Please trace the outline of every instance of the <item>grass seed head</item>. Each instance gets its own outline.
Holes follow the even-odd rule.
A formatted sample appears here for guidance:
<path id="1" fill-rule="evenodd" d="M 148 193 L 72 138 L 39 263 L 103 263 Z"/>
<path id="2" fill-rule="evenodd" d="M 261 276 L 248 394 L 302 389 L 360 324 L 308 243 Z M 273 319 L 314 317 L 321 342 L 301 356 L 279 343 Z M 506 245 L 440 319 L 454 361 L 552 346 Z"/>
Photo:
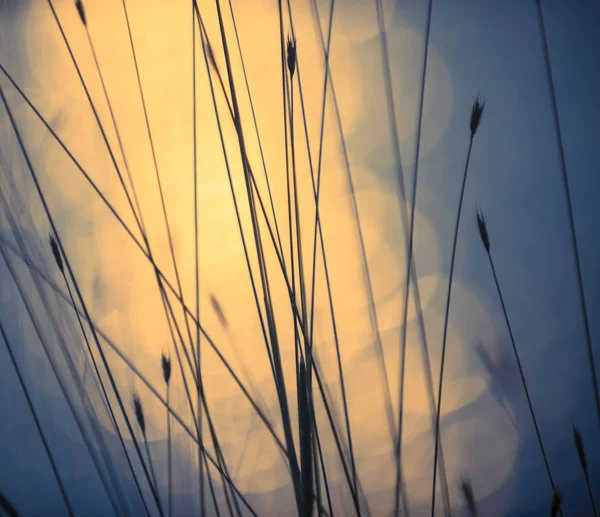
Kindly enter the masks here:
<path id="1" fill-rule="evenodd" d="M 480 123 L 485 106 L 485 101 L 480 99 L 480 95 L 478 95 L 473 105 L 470 119 L 470 123 L 471 137 L 473 137 L 476 133 Z"/>
<path id="2" fill-rule="evenodd" d="M 138 394 L 134 392 L 133 397 L 133 405 L 136 419 L 144 437 L 145 437 L 146 433 L 145 419 L 142 406 L 141 401 Z"/>
<path id="3" fill-rule="evenodd" d="M 472 485 L 468 477 L 464 477 L 461 481 L 460 486 L 461 490 L 469 511 L 472 516 L 475 517 L 477 516 L 477 510 L 476 503 L 473 490 Z"/>
<path id="4" fill-rule="evenodd" d="M 554 493 L 552 502 L 551 511 L 551 517 L 556 517 L 559 513 L 561 509 L 562 499 L 562 495 L 557 489 Z"/>
<path id="5" fill-rule="evenodd" d="M 296 51 L 296 42 L 294 36 L 288 36 L 287 47 L 287 64 L 290 75 L 293 78 L 295 72 L 297 56 Z"/>
<path id="6" fill-rule="evenodd" d="M 226 318 L 218 300 L 214 294 L 211 294 L 210 297 L 211 304 L 218 318 L 221 325 L 224 329 L 228 329 L 228 322 L 227 318 Z"/>
<path id="7" fill-rule="evenodd" d="M 579 430 L 575 424 L 573 426 L 574 437 L 575 443 L 579 458 L 580 462 L 585 473 L 587 474 L 587 461 L 585 451 L 581 434 Z"/>
<path id="8" fill-rule="evenodd" d="M 163 377 L 167 385 L 168 385 L 170 380 L 171 374 L 171 359 L 167 355 L 163 353 L 161 359 L 161 361 Z"/>
<path id="9" fill-rule="evenodd" d="M 204 32 L 203 32 L 202 36 L 205 44 L 206 54 L 210 64 L 218 74 L 220 74 L 215 55 L 211 44 L 208 38 Z"/>
<path id="10" fill-rule="evenodd" d="M 75 5 L 79 14 L 81 20 L 84 26 L 87 28 L 87 19 L 84 6 L 82 0 L 75 0 Z"/>
<path id="11" fill-rule="evenodd" d="M 480 210 L 477 210 L 477 223 L 480 236 L 483 244 L 488 254 L 490 250 L 490 244 L 489 237 L 487 229 L 486 222 L 482 213 Z"/>
<path id="12" fill-rule="evenodd" d="M 52 234 L 49 235 L 49 240 L 51 248 L 55 261 L 61 272 L 62 273 L 64 274 L 64 268 L 61 254 L 57 243 Z"/>

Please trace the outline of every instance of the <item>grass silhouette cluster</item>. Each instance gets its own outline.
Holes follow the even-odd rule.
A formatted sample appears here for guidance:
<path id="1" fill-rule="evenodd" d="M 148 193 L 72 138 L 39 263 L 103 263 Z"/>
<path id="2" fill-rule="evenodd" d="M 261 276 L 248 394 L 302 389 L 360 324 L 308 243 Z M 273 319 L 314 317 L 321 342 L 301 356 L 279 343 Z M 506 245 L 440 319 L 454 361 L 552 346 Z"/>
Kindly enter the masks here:
<path id="1" fill-rule="evenodd" d="M 146 515 L 173 516 L 176 507 L 173 474 L 177 467 L 173 454 L 172 424 L 187 433 L 197 452 L 199 515 L 259 515 L 251 498 L 237 487 L 231 458 L 226 454 L 206 398 L 201 350 L 212 349 L 276 446 L 286 466 L 298 517 L 347 515 L 334 507 L 332 474 L 321 445 L 325 435 L 332 437 L 352 515 L 373 516 L 357 465 L 343 363 L 344 345 L 339 336 L 325 239 L 321 225 L 320 202 L 324 121 L 327 102 L 334 105 L 349 182 L 352 212 L 358 231 L 362 275 L 367 295 L 367 309 L 377 359 L 394 466 L 394 517 L 410 515 L 410 495 L 405 489 L 403 465 L 403 434 L 408 305 L 411 293 L 416 309 L 421 357 L 434 450 L 431 478 L 431 516 L 435 516 L 438 487 L 446 517 L 463 507 L 474 517 L 478 515 L 477 493 L 466 476 L 459 485 L 464 501 L 451 501 L 440 423 L 448 342 L 454 268 L 463 212 L 471 210 L 463 202 L 472 153 L 477 153 L 476 136 L 486 130 L 485 100 L 478 94 L 464 120 L 466 156 L 461 176 L 455 176 L 461 187 L 455 215 L 444 318 L 439 373 L 432 369 L 413 252 L 421 135 L 433 0 L 429 0 L 419 98 L 413 191 L 406 192 L 382 0 L 375 0 L 389 125 L 400 204 L 399 215 L 407 258 L 402 310 L 397 319 L 401 330 L 397 411 L 394 406 L 359 213 L 329 60 L 335 0 L 331 1 L 326 35 L 323 31 L 316 0 L 311 0 L 325 65 L 319 142 L 309 141 L 302 85 L 302 34 L 295 33 L 290 1 L 278 0 L 280 58 L 281 78 L 281 100 L 284 117 L 286 209 L 277 212 L 263 155 L 261 165 L 251 162 L 247 141 L 260 136 L 231 2 L 215 0 L 218 33 L 208 35 L 201 5 L 192 0 L 190 14 L 192 23 L 194 142 L 197 134 L 196 77 L 206 72 L 235 213 L 255 306 L 247 309 L 256 311 L 276 396 L 278 415 L 270 415 L 249 370 L 237 373 L 200 319 L 197 152 L 194 148 L 194 228 L 195 302 L 186 301 L 157 154 L 126 1 L 122 2 L 156 180 L 175 281 L 170 281 L 155 259 L 135 185 L 89 25 L 93 23 L 82 0 L 73 3 L 84 28 L 102 90 L 102 99 L 93 98 L 52 0 L 47 1 L 99 129 L 133 222 L 130 227 L 8 70 L 0 63 L 3 78 L 0 99 L 50 228 L 49 245 L 61 282 L 44 277 L 29 259 L 22 243 L 16 249 L 1 241 L 0 251 L 25 303 L 36 332 L 79 429 L 115 515 L 131 515 L 110 450 L 104 443 L 97 414 L 86 393 L 87 375 L 97 387 L 126 464 L 127 474 L 135 483 L 135 497 Z M 164 352 L 157 367 L 165 387 L 155 387 L 99 331 L 90 314 L 25 141 L 6 92 L 15 91 L 73 163 L 152 268 L 171 338 L 174 357 Z M 66 388 L 36 322 L 40 319 L 29 306 L 7 254 L 17 254 L 30 269 L 39 290 L 44 282 L 61 294 L 74 310 L 87 359 L 84 374 L 78 371 L 65 342 L 60 343 L 72 377 L 81 388 L 78 401 Z M 535 0 L 571 233 L 582 318 L 599 421 L 600 401 L 569 184 L 541 1 Z M 502 290 L 502 266 L 494 261 L 493 235 L 481 210 L 476 211 L 477 228 L 490 266 L 549 483 L 547 499 L 551 515 L 562 515 L 562 495 L 553 477 L 522 365 Z M 147 434 L 148 417 L 139 393 L 123 393 L 105 355 L 110 346 L 164 407 L 167 432 L 167 472 L 156 468 Z M 341 402 L 341 419 L 338 415 L 315 352 L 315 303 L 317 259 L 322 263 L 332 329 Z M 16 359 L 0 315 L 0 330 L 69 516 L 75 516 L 68 492 Z M 274 277 L 283 280 L 287 297 L 283 309 L 289 312 L 293 327 L 294 377 L 286 375 L 283 332 L 273 294 Z M 583 440 L 576 426 L 573 435 L 593 514 L 597 516 Z M 183 387 L 191 421 L 173 409 L 173 385 Z M 298 184 L 301 175 L 310 175 L 312 209 L 301 207 Z M 216 293 L 210 296 L 211 306 L 226 336 L 231 325 Z M 117 135 L 117 146 L 111 144 L 97 108 L 99 101 L 109 105 L 111 131 Z M 233 187 L 231 163 L 239 159 L 243 170 L 243 200 Z M 252 124 L 242 121 L 241 96 L 250 98 Z M 0 490 L 0 506 L 7 516 L 20 514 Z M 0 203 L 15 235 L 19 230 L 1 191 Z M 298 165 L 298 154 L 304 151 L 304 138 L 310 166 L 308 171 Z M 223 127 L 230 123 L 235 129 L 235 143 L 225 141 Z M 243 80 L 233 72 L 233 55 L 241 59 Z M 242 202 L 249 207 L 249 227 L 242 226 Z M 233 20 L 234 34 L 226 32 L 225 16 Z M 223 51 L 224 63 L 218 63 L 213 49 Z M 325 422 L 317 419 L 317 406 L 324 408 Z M 317 164 L 312 161 L 311 145 L 318 150 Z M 303 228 L 313 231 L 308 243 Z M 85 417 L 77 407 L 82 403 Z"/>

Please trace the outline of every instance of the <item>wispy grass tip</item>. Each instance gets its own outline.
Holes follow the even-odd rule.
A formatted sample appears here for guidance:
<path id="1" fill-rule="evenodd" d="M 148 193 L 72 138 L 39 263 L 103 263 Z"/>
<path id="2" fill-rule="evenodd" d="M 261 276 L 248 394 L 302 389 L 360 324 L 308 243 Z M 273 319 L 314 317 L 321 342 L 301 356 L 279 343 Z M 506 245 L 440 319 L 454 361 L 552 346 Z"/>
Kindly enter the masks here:
<path id="1" fill-rule="evenodd" d="M 480 94 L 476 98 L 471 111 L 470 123 L 471 137 L 474 137 L 479 127 L 485 106 L 485 101 L 481 99 Z"/>
<path id="2" fill-rule="evenodd" d="M 51 248 L 55 261 L 61 272 L 62 273 L 64 273 L 64 268 L 61 254 L 59 248 L 55 239 L 53 235 L 51 233 L 49 236 L 49 241 Z"/>
<path id="3" fill-rule="evenodd" d="M 170 357 L 163 353 L 161 357 L 161 362 L 163 377 L 165 381 L 165 382 L 168 386 L 170 380 L 171 374 L 171 361 Z"/>
<path id="4" fill-rule="evenodd" d="M 75 3 L 79 16 L 84 26 L 87 28 L 87 19 L 85 9 L 82 0 L 76 0 Z"/>
<path id="5" fill-rule="evenodd" d="M 144 437 L 145 437 L 146 433 L 146 428 L 144 415 L 142 406 L 140 398 L 138 394 L 134 392 L 133 397 L 133 405 L 136 419 Z"/>

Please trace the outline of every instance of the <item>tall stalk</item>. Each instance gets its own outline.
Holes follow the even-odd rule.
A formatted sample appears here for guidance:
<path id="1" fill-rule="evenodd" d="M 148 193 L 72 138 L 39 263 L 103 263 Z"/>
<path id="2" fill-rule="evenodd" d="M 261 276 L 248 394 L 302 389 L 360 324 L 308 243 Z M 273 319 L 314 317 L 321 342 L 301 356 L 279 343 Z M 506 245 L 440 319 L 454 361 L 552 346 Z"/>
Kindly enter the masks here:
<path id="1" fill-rule="evenodd" d="M 401 487 L 401 458 L 403 431 L 404 388 L 405 378 L 405 363 L 407 340 L 408 314 L 411 280 L 413 285 L 414 301 L 418 315 L 420 334 L 421 353 L 432 422 L 432 430 L 435 438 L 435 416 L 436 412 L 435 399 L 429 354 L 421 308 L 416 269 L 414 263 L 414 252 L 413 247 L 414 241 L 417 194 L 425 93 L 433 1 L 429 0 L 427 12 L 423 62 L 419 98 L 419 107 L 417 119 L 416 142 L 410 218 L 408 233 L 408 242 L 406 242 L 406 229 L 407 225 L 405 211 L 401 211 L 401 219 L 404 227 L 405 245 L 407 252 L 407 265 L 401 333 L 399 372 L 400 370 L 399 397 L 398 433 L 396 447 L 396 479 L 394 516 L 398 517 L 400 508 L 399 503 Z M 448 517 L 451 513 L 450 499 L 443 452 L 443 448 L 439 445 L 440 480 L 443 497 L 445 513 Z M 401 176 L 400 181 L 405 181 Z"/>
<path id="2" fill-rule="evenodd" d="M 575 263 L 579 298 L 583 324 L 593 385 L 598 421 L 600 425 L 600 396 L 590 329 L 581 268 L 577 236 L 576 231 L 564 147 L 557 103 L 557 98 L 554 83 L 552 68 L 550 60 L 547 36 L 541 3 L 541 0 L 536 0 L 537 15 L 542 43 L 546 75 L 551 103 L 554 126 L 560 162 L 561 174 L 567 208 L 571 240 L 571 246 Z"/>
<path id="3" fill-rule="evenodd" d="M 198 209 L 198 174 L 197 151 L 197 94 L 196 71 L 196 31 L 195 0 L 191 0 L 192 36 L 192 70 L 193 120 L 193 180 L 194 184 L 193 188 L 194 194 L 194 254 L 195 276 L 195 310 L 196 320 L 200 322 L 199 273 L 199 232 Z M 197 407 L 198 447 L 197 452 L 199 483 L 199 493 L 200 517 L 205 517 L 206 508 L 204 494 L 204 472 L 201 447 L 203 429 L 200 390 L 201 370 L 201 338 L 199 324 L 196 327 L 196 358 L 197 366 L 196 399 Z"/>
<path id="4" fill-rule="evenodd" d="M 512 329 L 505 304 L 504 299 L 497 275 L 495 266 L 490 249 L 490 241 L 485 220 L 482 214 L 478 211 L 477 216 L 477 223 L 480 236 L 488 257 L 499 299 L 509 334 L 511 342 L 527 401 L 533 424 L 535 429 L 537 440 L 541 450 L 545 466 L 553 493 L 557 491 L 550 468 L 548 460 L 535 414 L 528 387 L 522 367 L 521 361 L 515 341 Z M 558 511 L 562 516 L 562 509 Z"/>
<path id="5" fill-rule="evenodd" d="M 138 88 L 143 109 L 145 123 L 152 156 L 154 170 L 160 197 L 161 207 L 166 230 L 170 254 L 174 269 L 177 288 L 180 296 L 183 301 L 183 293 L 178 264 L 176 259 L 174 247 L 164 194 L 156 153 L 154 141 L 152 134 L 148 112 L 135 47 L 132 34 L 131 26 L 125 0 L 122 0 L 129 40 L 133 58 Z M 188 319 L 184 312 L 184 320 L 190 345 L 192 358 L 194 359 L 194 365 L 197 373 L 198 367 L 196 357 L 193 353 L 193 341 Z"/>
<path id="6" fill-rule="evenodd" d="M 443 378 L 445 362 L 450 305 L 453 281 L 457 243 L 465 189 L 470 160 L 474 139 L 481 120 L 485 105 L 485 102 L 480 100 L 479 95 L 475 101 L 472 108 L 470 120 L 470 137 L 468 149 L 463 176 L 458 207 L 453 238 L 448 287 L 445 311 L 442 344 L 440 374 L 438 388 L 438 401 L 435 428 L 435 442 L 433 472 L 432 491 L 431 516 L 434 517 L 435 513 L 436 483 L 437 479 L 436 475 L 440 441 L 440 419 L 442 403 L 443 385 Z"/>

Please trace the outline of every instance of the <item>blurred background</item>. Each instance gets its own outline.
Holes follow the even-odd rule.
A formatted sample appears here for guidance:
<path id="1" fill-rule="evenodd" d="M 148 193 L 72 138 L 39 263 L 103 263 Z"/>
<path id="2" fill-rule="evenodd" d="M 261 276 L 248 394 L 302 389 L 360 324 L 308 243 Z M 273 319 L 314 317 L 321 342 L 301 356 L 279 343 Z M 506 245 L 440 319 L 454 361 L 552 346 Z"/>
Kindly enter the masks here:
<path id="1" fill-rule="evenodd" d="M 397 413 L 407 263 L 401 211 L 415 206 L 414 257 L 435 390 L 437 394 L 454 228 L 470 134 L 471 107 L 479 94 L 486 107 L 472 149 L 459 229 L 449 317 L 440 430 L 453 515 L 468 515 L 459 482 L 468 476 L 482 516 L 549 515 L 552 494 L 487 255 L 477 230 L 476 208 L 485 215 L 494 263 L 553 477 L 563 496 L 564 515 L 591 515 L 588 492 L 573 440 L 574 423 L 585 441 L 592 492 L 597 495 L 600 476 L 598 425 L 563 182 L 536 2 L 433 1 L 428 32 L 428 1 L 381 0 L 406 200 L 404 204 L 390 123 L 376 2 L 335 0 L 315 0 L 284 3 L 284 36 L 295 33 L 298 60 L 293 93 L 297 191 L 307 283 L 314 259 L 315 203 L 311 174 L 320 174 L 319 214 L 329 269 L 326 279 L 321 258 L 316 259 L 313 350 L 339 427 L 344 409 L 334 340 L 339 340 L 356 466 L 372 515 L 393 514 L 396 467 L 388 425 L 381 359 L 386 366 L 393 411 Z M 162 498 L 167 494 L 167 415 L 156 394 L 166 397 L 160 355 L 169 353 L 174 364 L 169 404 L 181 420 L 171 419 L 173 450 L 173 515 L 200 514 L 197 448 L 181 424 L 195 427 L 171 338 L 175 321 L 188 336 L 180 303 L 173 318 L 164 316 L 163 297 L 178 305 L 175 291 L 164 295 L 157 286 L 155 269 L 132 239 L 144 242 L 114 166 L 127 170 L 157 266 L 195 312 L 197 284 L 199 319 L 221 357 L 202 335 L 202 377 L 215 428 L 233 480 L 260 515 L 295 515 L 288 464 L 220 358 L 224 356 L 282 437 L 280 410 L 248 271 L 259 269 L 238 138 L 216 76 L 232 70 L 248 156 L 268 213 L 276 212 L 284 257 L 289 255 L 286 163 L 290 163 L 284 114 L 278 2 L 271 0 L 221 2 L 231 63 L 225 59 L 215 3 L 197 2 L 214 58 L 206 59 L 190 1 L 133 0 L 122 0 L 86 1 L 86 27 L 71 0 L 46 1 L 0 1 L 0 63 L 76 159 L 77 167 L 3 72 L 0 83 L 125 404 L 133 419 L 131 393 L 139 393 L 144 409 L 148 442 Z M 0 280 L 1 320 L 76 515 L 114 514 L 85 442 L 87 435 L 124 501 L 123 515 L 145 514 L 100 389 L 67 290 L 48 243 L 51 227 L 5 106 L 0 106 Z M 597 143 L 600 132 L 600 76 L 598 64 L 600 9 L 596 1 L 542 1 L 593 344 L 600 342 L 600 268 Z M 65 506 L 5 346 L 0 346 L 0 489 L 22 515 L 66 515 Z M 412 515 L 430 515 L 434 441 L 420 342 L 418 310 L 412 298 L 407 311 L 402 457 L 406 501 Z M 266 224 L 261 224 L 293 421 L 297 428 L 293 312 Z M 324 431 L 321 443 L 337 514 L 353 515 L 334 438 Z M 114 164 L 73 61 L 77 64 L 115 156 Z M 425 44 L 428 48 L 419 154 L 416 158 Z M 324 404 L 315 403 L 315 421 L 328 426 Z M 326 281 L 330 282 L 338 327 L 332 325 Z M 332 19 L 328 73 L 323 55 Z M 247 260 L 239 227 L 250 241 Z M 437 514 L 445 512 L 438 486 Z M 145 107 L 140 98 L 136 65 L 143 88 Z M 418 163 L 417 198 L 411 198 Z M 195 216 L 198 230 L 196 278 Z M 143 478 L 138 460 L 132 468 Z M 152 501 L 147 483 L 141 490 Z"/>

